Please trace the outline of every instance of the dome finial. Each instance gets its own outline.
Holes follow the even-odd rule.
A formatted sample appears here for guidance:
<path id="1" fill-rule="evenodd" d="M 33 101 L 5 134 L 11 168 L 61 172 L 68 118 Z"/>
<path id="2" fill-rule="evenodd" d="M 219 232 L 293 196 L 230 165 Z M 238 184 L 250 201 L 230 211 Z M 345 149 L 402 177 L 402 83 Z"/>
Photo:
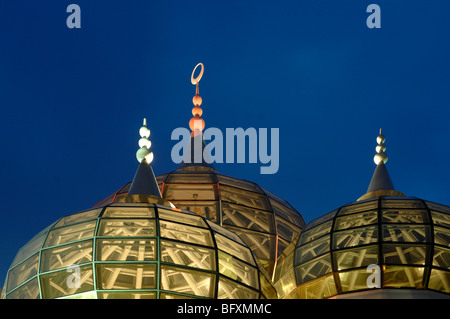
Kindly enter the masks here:
<path id="1" fill-rule="evenodd" d="M 198 63 L 195 67 L 192 73 L 191 78 L 191 83 L 196 86 L 196 94 L 193 98 L 194 107 L 192 110 L 193 117 L 190 119 L 189 126 L 192 131 L 192 136 L 197 136 L 195 135 L 201 134 L 205 126 L 205 123 L 201 116 L 203 112 L 200 106 L 202 103 L 202 99 L 199 93 L 199 88 L 198 84 L 202 77 L 204 72 L 204 67 L 203 63 Z M 198 76 L 194 78 L 194 74 L 196 70 L 200 66 L 202 67 Z"/>
<path id="2" fill-rule="evenodd" d="M 384 145 L 385 139 L 385 138 L 382 134 L 382 128 L 380 128 L 380 132 L 376 140 L 378 145 L 376 146 L 376 150 L 377 154 L 374 157 L 374 161 L 376 165 L 379 165 L 381 163 L 385 164 L 388 160 L 388 157 L 386 153 L 385 154 L 386 146 Z"/>
<path id="3" fill-rule="evenodd" d="M 136 153 L 137 160 L 140 162 L 145 159 L 149 165 L 152 161 L 154 156 L 153 153 L 149 149 L 151 146 L 151 141 L 148 139 L 150 135 L 150 131 L 147 126 L 147 122 L 145 117 L 143 120 L 143 126 L 140 128 L 139 133 L 141 137 L 138 143 L 140 147 L 140 148 Z"/>

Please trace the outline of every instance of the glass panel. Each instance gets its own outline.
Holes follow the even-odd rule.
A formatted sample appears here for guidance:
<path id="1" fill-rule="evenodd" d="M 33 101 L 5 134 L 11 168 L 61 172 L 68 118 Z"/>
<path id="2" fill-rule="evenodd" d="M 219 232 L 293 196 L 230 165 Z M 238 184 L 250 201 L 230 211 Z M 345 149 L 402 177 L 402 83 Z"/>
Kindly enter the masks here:
<path id="1" fill-rule="evenodd" d="M 218 290 L 218 294 L 217 298 L 220 299 L 256 299 L 260 296 L 258 292 L 250 289 L 237 283 L 220 276 L 219 279 Z"/>
<path id="2" fill-rule="evenodd" d="M 222 201 L 233 203 L 264 210 L 271 211 L 271 207 L 266 196 L 265 195 L 226 186 L 221 186 L 221 197 Z"/>
<path id="3" fill-rule="evenodd" d="M 156 292 L 137 292 L 133 291 L 119 292 L 115 291 L 113 292 L 97 292 L 98 298 L 99 299 L 156 299 Z"/>
<path id="4" fill-rule="evenodd" d="M 430 241 L 430 230 L 429 226 L 421 225 L 412 225 L 414 224 L 406 225 L 400 225 L 391 224 L 387 225 L 382 225 L 383 231 L 383 241 L 406 242 L 414 242 L 418 243 Z"/>
<path id="5" fill-rule="evenodd" d="M 196 268 L 211 270 L 215 270 L 215 253 L 213 249 L 210 249 L 186 244 L 173 242 L 164 240 L 161 240 L 161 261 L 175 264 L 188 266 Z"/>
<path id="6" fill-rule="evenodd" d="M 403 199 L 383 199 L 382 202 L 382 207 L 385 208 L 426 208 L 424 204 L 421 200 Z"/>
<path id="7" fill-rule="evenodd" d="M 222 175 L 217 175 L 218 180 L 220 184 L 224 184 L 226 185 L 235 187 L 240 188 L 254 192 L 262 193 L 261 189 L 254 183 L 234 178 Z"/>
<path id="8" fill-rule="evenodd" d="M 11 268 L 40 250 L 42 246 L 47 235 L 48 230 L 55 224 L 53 222 L 53 224 L 47 227 L 36 235 L 25 245 L 21 248 L 19 250 L 11 266 Z"/>
<path id="9" fill-rule="evenodd" d="M 214 222 L 217 222 L 217 218 L 219 214 L 219 206 L 218 201 L 184 201 L 170 200 L 177 208 L 185 210 L 190 211 L 203 217 Z"/>
<path id="10" fill-rule="evenodd" d="M 450 269 L 450 249 L 437 246 L 434 246 L 433 266 Z"/>
<path id="11" fill-rule="evenodd" d="M 369 200 L 371 201 L 363 202 L 358 202 L 357 204 L 341 207 L 338 216 L 341 216 L 355 213 L 369 210 L 373 210 L 378 208 L 378 200 Z"/>
<path id="12" fill-rule="evenodd" d="M 431 289 L 447 293 L 450 293 L 450 273 L 447 271 L 440 270 L 436 269 L 432 269 L 429 281 L 428 288 Z"/>
<path id="13" fill-rule="evenodd" d="M 445 227 L 450 228 L 450 215 L 434 211 L 431 211 L 432 217 L 434 224 Z"/>
<path id="14" fill-rule="evenodd" d="M 164 198 L 168 200 L 174 199 L 179 200 L 194 200 L 192 199 L 201 200 L 218 200 L 217 188 L 217 184 L 165 184 L 164 189 Z"/>
<path id="15" fill-rule="evenodd" d="M 241 259 L 253 265 L 255 265 L 250 249 L 239 244 L 219 234 L 215 234 L 216 243 L 218 248 L 219 249 L 224 251 L 230 254 L 231 255 Z"/>
<path id="16" fill-rule="evenodd" d="M 343 292 L 353 291 L 357 290 L 368 289 L 369 287 L 367 283 L 369 277 L 374 273 L 368 270 L 364 268 L 365 269 L 361 269 L 343 272 L 339 272 L 339 276 L 341 288 Z"/>
<path id="17" fill-rule="evenodd" d="M 287 241 L 290 242 L 301 233 L 301 229 L 296 226 L 277 216 L 276 215 L 276 220 L 277 232 L 278 236 Z"/>
<path id="18" fill-rule="evenodd" d="M 61 297 L 56 299 L 98 299 L 96 291 L 86 291 L 88 292 L 84 292 L 72 295 Z"/>
<path id="19" fill-rule="evenodd" d="M 160 220 L 160 227 L 161 237 L 198 244 L 209 246 L 213 246 L 210 229 L 206 229 L 173 223 L 168 221 Z"/>
<path id="20" fill-rule="evenodd" d="M 269 261 L 274 262 L 276 258 L 275 254 L 276 248 L 276 239 L 275 235 L 271 235 L 263 233 L 254 232 L 246 230 L 241 232 L 241 229 L 235 228 L 231 229 L 238 234 L 245 242 L 251 250 L 260 261 Z"/>
<path id="21" fill-rule="evenodd" d="M 214 296 L 215 276 L 214 274 L 193 270 L 169 266 L 165 265 L 161 265 L 161 289 L 182 293 L 212 298 Z"/>
<path id="22" fill-rule="evenodd" d="M 108 207 L 103 214 L 102 217 L 115 218 L 151 218 L 155 217 L 155 213 L 154 208 L 150 207 L 119 207 L 115 206 L 113 207 Z"/>
<path id="23" fill-rule="evenodd" d="M 138 264 L 134 263 L 116 264 L 108 263 L 110 264 L 97 264 L 97 283 L 98 289 L 149 289 L 156 288 L 156 274 L 157 264 Z"/>
<path id="24" fill-rule="evenodd" d="M 116 239 L 98 239 L 96 250 L 97 256 L 97 260 L 104 261 L 149 261 L 156 260 L 156 239 L 126 239 L 122 240 Z"/>
<path id="25" fill-rule="evenodd" d="M 77 223 L 82 222 L 89 220 L 94 219 L 98 217 L 102 210 L 102 208 L 98 208 L 100 209 L 96 209 L 83 212 L 70 215 L 63 218 L 55 225 L 55 228 L 64 226 Z"/>
<path id="26" fill-rule="evenodd" d="M 275 282 L 282 277 L 293 268 L 294 264 L 293 262 L 294 254 L 294 242 L 292 242 L 290 246 L 285 250 L 283 252 L 279 258 L 278 258 L 273 281 Z"/>
<path id="27" fill-rule="evenodd" d="M 315 279 L 331 272 L 332 272 L 331 258 L 330 254 L 326 254 L 322 256 L 312 260 L 308 262 L 295 267 L 296 277 L 299 284 L 301 284 Z"/>
<path id="28" fill-rule="evenodd" d="M 331 219 L 335 216 L 338 211 L 339 210 L 335 210 L 322 216 L 312 221 L 306 226 L 304 230 L 308 230 L 316 226 L 317 225 L 321 224 Z"/>
<path id="29" fill-rule="evenodd" d="M 400 288 L 404 287 L 423 288 L 423 277 L 424 267 L 419 267 L 397 266 L 386 266 L 384 273 L 384 280 L 383 287 L 391 287 Z"/>
<path id="30" fill-rule="evenodd" d="M 200 174 L 188 173 L 189 174 L 181 173 L 170 173 L 168 179 L 167 177 L 166 183 L 188 183 L 192 184 L 197 183 L 203 184 L 204 183 L 217 183 L 217 181 L 215 177 L 215 174 L 211 173 L 204 173 Z"/>
<path id="31" fill-rule="evenodd" d="M 425 265 L 426 259 L 427 261 L 428 250 L 427 246 L 423 245 L 394 244 L 383 244 L 383 250 L 384 262 L 387 264 L 408 264 Z"/>
<path id="32" fill-rule="evenodd" d="M 258 231 L 270 233 L 274 234 L 274 222 L 272 213 L 260 211 L 253 208 L 222 202 L 223 224 L 225 224 Z"/>
<path id="33" fill-rule="evenodd" d="M 318 238 L 329 233 L 330 232 L 333 220 L 330 220 L 317 226 L 313 228 L 310 228 L 306 231 L 302 231 L 300 238 L 299 245 L 305 244 Z"/>
<path id="34" fill-rule="evenodd" d="M 282 205 L 276 201 L 270 199 L 270 203 L 275 214 L 281 217 L 287 221 L 303 229 L 306 225 L 301 215 L 296 211 L 292 210 L 287 207 Z"/>
<path id="35" fill-rule="evenodd" d="M 337 294 L 337 292 L 333 276 L 334 275 L 330 274 L 304 284 L 299 286 L 300 294 L 301 299 L 321 299 L 330 297 Z"/>
<path id="36" fill-rule="evenodd" d="M 57 245 L 61 245 L 69 242 L 76 241 L 88 238 L 94 236 L 95 227 L 98 220 L 93 220 L 93 221 L 81 223 L 56 229 L 50 231 L 44 247 L 48 247 Z"/>
<path id="37" fill-rule="evenodd" d="M 293 269 L 291 268 L 290 272 L 285 273 L 280 279 L 275 282 L 274 286 L 276 289 L 278 295 L 278 299 L 282 299 L 290 293 L 296 288 L 296 281 Z"/>
<path id="38" fill-rule="evenodd" d="M 297 252 L 295 255 L 295 259 L 294 264 L 304 263 L 305 262 L 318 256 L 330 251 L 330 236 L 325 236 L 316 240 L 304 245 L 297 248 Z"/>
<path id="39" fill-rule="evenodd" d="M 213 231 L 226 237 L 241 244 L 245 246 L 246 245 L 244 241 L 235 233 L 212 222 L 207 220 L 208 225 L 210 226 Z"/>
<path id="40" fill-rule="evenodd" d="M 377 211 L 372 210 L 374 211 L 370 211 L 343 216 L 337 217 L 334 228 L 335 230 L 339 230 L 356 227 L 368 225 L 372 224 L 377 223 Z"/>
<path id="41" fill-rule="evenodd" d="M 434 239 L 436 244 L 442 245 L 448 247 L 450 247 L 450 229 L 434 226 Z"/>
<path id="42" fill-rule="evenodd" d="M 219 264 L 219 272 L 224 275 L 234 280 L 238 281 L 247 285 L 259 289 L 259 280 L 258 273 L 257 269 L 245 263 L 244 263 L 228 254 L 218 250 Z"/>
<path id="43" fill-rule="evenodd" d="M 168 293 L 160 292 L 159 300 L 160 299 L 169 299 L 173 300 L 178 299 L 196 299 L 197 297 L 188 296 L 179 294 L 172 293 Z"/>
<path id="44" fill-rule="evenodd" d="M 261 189 L 269 198 L 274 200 L 284 206 L 290 209 L 291 210 L 296 211 L 296 209 L 290 205 L 288 201 L 285 200 L 274 194 L 266 189 L 262 188 L 258 185 Z"/>
<path id="45" fill-rule="evenodd" d="M 76 264 L 80 264 L 92 261 L 92 240 L 61 246 L 55 248 L 43 250 L 41 254 L 41 272 L 49 271 L 67 267 Z"/>
<path id="46" fill-rule="evenodd" d="M 368 226 L 364 227 L 336 232 L 333 233 L 333 249 L 339 249 L 373 243 L 378 241 L 378 226 Z"/>
<path id="47" fill-rule="evenodd" d="M 383 210 L 382 215 L 382 222 L 391 223 L 429 223 L 428 213 L 424 210 Z"/>
<path id="48" fill-rule="evenodd" d="M 44 299 L 52 299 L 87 291 L 93 290 L 92 265 L 87 266 L 83 266 L 79 268 L 79 277 L 75 275 L 74 269 L 70 270 L 65 270 L 54 272 L 40 276 L 42 293 Z"/>
<path id="49" fill-rule="evenodd" d="M 192 226 L 197 226 L 207 228 L 206 224 L 203 219 L 199 216 L 192 215 L 185 213 L 171 211 L 159 208 L 158 209 L 159 219 L 164 219 L 180 223 L 188 224 Z"/>
<path id="50" fill-rule="evenodd" d="M 35 254 L 35 255 L 29 258 L 9 271 L 8 276 L 7 293 L 13 289 L 32 277 L 36 275 L 37 273 L 39 254 Z"/>
<path id="51" fill-rule="evenodd" d="M 378 245 L 371 245 L 367 246 L 349 249 L 339 251 L 334 253 L 334 259 L 337 266 L 337 270 L 343 270 L 352 268 L 356 268 L 369 265 L 378 263 Z"/>
<path id="52" fill-rule="evenodd" d="M 448 214 L 450 214 L 450 207 L 448 206 L 443 205 L 435 203 L 429 202 L 427 201 L 426 203 L 430 210 L 434 210 Z"/>
<path id="53" fill-rule="evenodd" d="M 6 299 L 40 299 L 39 287 L 37 278 L 35 278 L 30 281 L 19 288 L 8 294 L 7 293 Z"/>
<path id="54" fill-rule="evenodd" d="M 121 236 L 119 237 L 128 236 L 156 236 L 156 229 L 155 220 L 147 219 L 102 219 L 100 222 L 98 232 L 98 236 Z"/>

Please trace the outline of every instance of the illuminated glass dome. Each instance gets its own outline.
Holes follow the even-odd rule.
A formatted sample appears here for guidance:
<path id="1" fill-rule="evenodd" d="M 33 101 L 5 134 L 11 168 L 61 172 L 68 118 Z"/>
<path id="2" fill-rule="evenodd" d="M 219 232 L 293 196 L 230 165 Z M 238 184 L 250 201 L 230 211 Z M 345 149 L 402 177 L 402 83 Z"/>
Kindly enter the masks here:
<path id="1" fill-rule="evenodd" d="M 396 288 L 427 289 L 450 294 L 450 207 L 437 204 L 415 198 L 403 197 L 379 197 L 357 202 L 346 205 L 311 222 L 300 236 L 295 252 L 294 266 L 299 296 L 303 298 L 325 298 L 340 294 L 371 289 L 367 282 L 372 283 L 371 276 L 373 272 L 368 270 L 368 266 L 374 264 L 380 266 L 381 288 Z M 410 292 L 408 296 L 420 296 L 416 293 Z"/>
<path id="2" fill-rule="evenodd" d="M 261 294 L 259 283 L 259 272 L 251 251 L 237 235 L 191 212 L 177 210 L 165 205 L 148 203 L 116 203 L 102 207 L 63 217 L 37 235 L 19 251 L 9 270 L 4 291 L 6 298 L 41 298 L 45 299 L 69 297 L 76 298 L 218 298 L 259 298 Z M 73 264 L 80 268 L 79 287 L 75 284 Z"/>
<path id="3" fill-rule="evenodd" d="M 150 143 L 140 142 L 141 147 L 136 154 L 140 163 L 127 195 L 116 199 L 112 204 L 99 206 L 95 208 L 61 218 L 38 234 L 19 250 L 8 272 L 3 292 L 3 298 L 10 299 L 97 298 L 101 299 L 126 298 L 140 299 L 145 298 L 224 298 L 241 299 L 271 297 L 262 294 L 261 290 L 269 291 L 264 282 L 260 285 L 260 272 L 252 252 L 239 236 L 197 214 L 176 208 L 169 202 L 161 198 L 152 168 L 147 161 L 151 161 L 153 154 L 149 150 Z M 141 136 L 148 134 L 144 120 Z"/>
<path id="4" fill-rule="evenodd" d="M 394 189 L 385 165 L 388 156 L 384 153 L 384 137 L 380 133 L 375 160 L 377 165 L 367 193 L 358 200 L 337 209 L 309 223 L 300 236 L 294 252 L 294 269 L 297 287 L 296 291 L 297 297 L 310 299 L 331 297 L 340 298 L 439 298 L 450 297 L 450 207 L 411 197 L 407 197 Z"/>

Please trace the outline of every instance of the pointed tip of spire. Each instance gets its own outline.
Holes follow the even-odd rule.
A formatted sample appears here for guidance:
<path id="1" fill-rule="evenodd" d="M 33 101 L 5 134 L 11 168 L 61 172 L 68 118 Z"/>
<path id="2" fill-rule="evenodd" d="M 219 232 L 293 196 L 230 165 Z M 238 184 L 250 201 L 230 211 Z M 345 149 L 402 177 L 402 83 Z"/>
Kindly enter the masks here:
<path id="1" fill-rule="evenodd" d="M 377 153 L 374 157 L 374 161 L 377 166 L 374 172 L 369 186 L 365 195 L 361 196 L 358 200 L 366 199 L 381 196 L 405 196 L 404 194 L 395 190 L 391 179 L 387 169 L 385 165 L 388 159 L 386 152 L 385 154 L 386 146 L 384 145 L 385 139 L 382 133 L 382 129 L 380 128 L 379 134 L 376 139 L 377 143 L 376 150 Z"/>

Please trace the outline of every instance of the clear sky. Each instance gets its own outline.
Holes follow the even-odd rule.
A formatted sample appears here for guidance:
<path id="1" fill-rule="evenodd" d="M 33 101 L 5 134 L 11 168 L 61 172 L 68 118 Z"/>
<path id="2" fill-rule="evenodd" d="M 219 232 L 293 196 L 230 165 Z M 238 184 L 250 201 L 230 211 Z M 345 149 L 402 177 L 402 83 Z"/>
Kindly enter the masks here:
<path id="1" fill-rule="evenodd" d="M 363 195 L 367 189 L 374 169 L 373 157 L 379 128 L 383 127 L 389 159 L 387 166 L 396 189 L 408 195 L 450 205 L 450 131 L 449 88 L 450 82 L 449 1 L 351 0 L 234 1 L 158 1 L 42 0 L 38 1 L 0 0 L 0 91 L 1 207 L 0 285 L 18 249 L 41 230 L 59 218 L 89 208 L 133 179 L 138 164 L 135 157 L 142 118 L 147 117 L 155 159 L 151 165 L 157 175 L 175 170 L 178 166 L 171 161 L 170 152 L 175 143 L 169 138 L 176 127 L 188 127 L 195 88 L 190 82 L 191 71 L 199 61 L 205 64 L 205 72 L 199 86 L 206 127 L 227 128 L 280 128 L 279 171 L 272 175 L 260 175 L 260 164 L 216 164 L 219 173 L 255 182 L 291 203 L 308 222 Z M 73 2 L 81 7 L 81 29 L 68 29 L 66 8 Z M 381 29 L 368 29 L 366 8 L 373 2 L 381 7 Z"/>

